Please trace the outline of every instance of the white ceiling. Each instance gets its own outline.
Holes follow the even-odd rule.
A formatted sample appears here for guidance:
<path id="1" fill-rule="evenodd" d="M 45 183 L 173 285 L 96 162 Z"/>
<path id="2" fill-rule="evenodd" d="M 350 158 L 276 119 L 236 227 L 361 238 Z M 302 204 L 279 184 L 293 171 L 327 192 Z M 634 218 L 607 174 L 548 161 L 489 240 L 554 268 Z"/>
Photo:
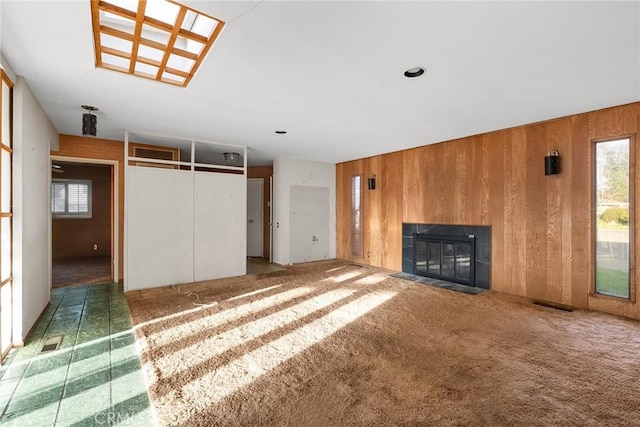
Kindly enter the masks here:
<path id="1" fill-rule="evenodd" d="M 250 163 L 263 163 L 279 155 L 334 163 L 640 100 L 640 9 L 638 1 L 532 2 L 257 1 L 245 2 L 189 1 L 183 2 L 229 22 L 187 89 L 180 88 L 95 67 L 89 1 L 22 1 L 1 0 L 1 52 L 18 75 L 24 76 L 60 133 L 81 134 L 81 103 L 98 106 L 98 137 L 122 140 L 125 129 L 138 129 L 248 146 Z M 406 79 L 402 72 L 414 66 L 425 66 L 428 72 L 418 79 Z M 287 135 L 273 133 L 283 128 Z"/>

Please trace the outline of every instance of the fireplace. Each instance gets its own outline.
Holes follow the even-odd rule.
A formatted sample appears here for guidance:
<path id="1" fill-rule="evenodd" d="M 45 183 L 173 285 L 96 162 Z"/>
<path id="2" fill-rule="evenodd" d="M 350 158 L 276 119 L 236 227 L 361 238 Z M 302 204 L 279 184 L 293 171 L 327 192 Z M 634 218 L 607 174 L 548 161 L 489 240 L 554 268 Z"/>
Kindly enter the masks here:
<path id="1" fill-rule="evenodd" d="M 471 235 L 467 237 L 448 236 L 426 235 L 414 234 L 414 274 L 473 286 L 475 282 L 475 236 Z"/>
<path id="2" fill-rule="evenodd" d="M 490 227 L 479 226 L 429 224 L 413 224 L 403 223 L 403 272 L 435 279 L 486 289 L 490 289 L 490 253 L 491 231 Z"/>

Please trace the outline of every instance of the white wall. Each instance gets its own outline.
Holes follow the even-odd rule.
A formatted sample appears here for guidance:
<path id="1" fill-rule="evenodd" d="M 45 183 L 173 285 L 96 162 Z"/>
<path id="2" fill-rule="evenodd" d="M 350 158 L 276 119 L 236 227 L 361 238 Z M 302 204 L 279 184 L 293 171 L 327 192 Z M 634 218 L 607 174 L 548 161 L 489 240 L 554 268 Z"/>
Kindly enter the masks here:
<path id="1" fill-rule="evenodd" d="M 131 290 L 193 282 L 193 177 L 190 171 L 145 167 L 127 166 L 126 192 L 127 198 L 125 209 L 127 233 L 125 240 L 126 265 L 125 278 L 126 290 Z"/>
<path id="2" fill-rule="evenodd" d="M 195 172 L 194 199 L 194 280 L 199 281 L 246 274 L 246 230 L 247 226 L 246 213 L 246 192 L 247 184 L 246 175 L 205 172 Z"/>
<path id="3" fill-rule="evenodd" d="M 314 232 L 328 236 L 329 241 L 328 258 L 335 258 L 336 246 L 335 165 L 312 161 L 287 158 L 279 158 L 274 161 L 273 172 L 273 189 L 274 215 L 273 242 L 274 250 L 273 261 L 279 264 L 288 264 L 294 262 L 297 258 L 292 256 L 291 247 L 291 239 L 293 234 L 306 236 L 310 232 L 301 224 L 292 226 L 290 218 L 292 217 L 291 202 L 291 187 L 296 186 L 316 187 L 315 193 L 323 193 L 316 188 L 327 188 L 329 193 L 329 219 L 328 230 Z M 305 251 L 312 254 L 319 253 L 315 249 L 310 235 L 299 240 L 294 239 L 297 243 L 296 251 Z M 304 247 L 305 241 L 308 247 Z M 315 259 L 305 259 L 310 261 Z M 317 236 L 324 239 L 325 237 Z"/>
<path id="4" fill-rule="evenodd" d="M 16 77 L 13 93 L 14 110 L 13 157 L 13 219 L 13 230 L 14 254 L 13 258 L 14 292 L 14 344 L 18 344 L 26 335 L 50 300 L 51 277 L 50 228 L 50 148 L 58 148 L 58 133 L 23 77 Z"/>
<path id="5" fill-rule="evenodd" d="M 126 194 L 125 279 L 125 290 L 135 290 L 246 274 L 246 175 L 131 166 L 127 166 Z"/>

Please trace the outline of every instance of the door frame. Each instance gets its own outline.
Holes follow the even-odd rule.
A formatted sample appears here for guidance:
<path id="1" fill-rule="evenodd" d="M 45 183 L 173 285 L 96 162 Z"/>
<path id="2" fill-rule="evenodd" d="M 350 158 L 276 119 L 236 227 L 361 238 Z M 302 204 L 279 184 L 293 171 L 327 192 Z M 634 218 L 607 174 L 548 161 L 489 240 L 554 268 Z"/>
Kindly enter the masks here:
<path id="1" fill-rule="evenodd" d="M 260 186 L 260 191 L 261 195 L 260 206 L 261 213 L 260 230 L 261 239 L 260 246 L 260 252 L 261 254 L 260 258 L 264 258 L 264 249 L 265 235 L 264 231 L 265 219 L 264 205 L 265 197 L 264 187 L 265 179 L 260 177 L 261 178 L 247 178 L 247 187 L 248 189 L 249 181 L 259 181 L 261 185 Z M 247 188 L 247 203 L 248 205 L 249 192 Z M 247 243 L 248 241 L 248 232 L 247 234 Z M 249 257 L 248 253 L 246 257 Z"/>
<path id="2" fill-rule="evenodd" d="M 118 240 L 119 221 L 119 161 L 115 160 L 109 160 L 89 158 L 62 156 L 58 155 L 50 155 L 50 161 L 51 165 L 55 161 L 86 164 L 108 165 L 112 166 L 112 186 L 113 190 L 112 197 L 112 202 L 113 210 L 111 213 L 112 219 L 111 242 L 111 263 L 113 275 L 112 280 L 115 284 L 119 282 L 119 238 Z M 50 232 L 49 239 L 49 246 L 51 255 L 53 256 L 52 241 L 52 237 Z M 49 275 L 51 278 L 52 270 L 52 259 L 49 259 Z M 49 221 L 52 221 L 51 209 L 49 209 Z M 51 186 L 51 174 L 49 174 L 49 189 Z"/>

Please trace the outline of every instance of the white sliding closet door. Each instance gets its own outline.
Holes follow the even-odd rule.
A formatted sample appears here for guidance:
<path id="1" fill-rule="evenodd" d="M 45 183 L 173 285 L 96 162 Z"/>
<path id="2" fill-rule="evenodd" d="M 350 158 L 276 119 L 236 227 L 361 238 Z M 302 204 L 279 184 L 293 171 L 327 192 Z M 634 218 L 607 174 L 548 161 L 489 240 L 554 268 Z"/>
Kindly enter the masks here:
<path id="1" fill-rule="evenodd" d="M 127 289 L 131 290 L 162 286 L 179 283 L 193 282 L 194 242 L 193 221 L 194 217 L 193 188 L 194 181 L 192 172 L 161 168 L 128 166 L 127 187 L 127 237 L 126 241 L 127 263 Z"/>
<path id="2" fill-rule="evenodd" d="M 246 274 L 246 189 L 247 183 L 245 175 L 202 172 L 195 172 L 195 218 L 194 222 L 195 226 L 194 244 L 195 252 L 194 274 L 196 281 L 224 277 L 242 275 Z"/>

